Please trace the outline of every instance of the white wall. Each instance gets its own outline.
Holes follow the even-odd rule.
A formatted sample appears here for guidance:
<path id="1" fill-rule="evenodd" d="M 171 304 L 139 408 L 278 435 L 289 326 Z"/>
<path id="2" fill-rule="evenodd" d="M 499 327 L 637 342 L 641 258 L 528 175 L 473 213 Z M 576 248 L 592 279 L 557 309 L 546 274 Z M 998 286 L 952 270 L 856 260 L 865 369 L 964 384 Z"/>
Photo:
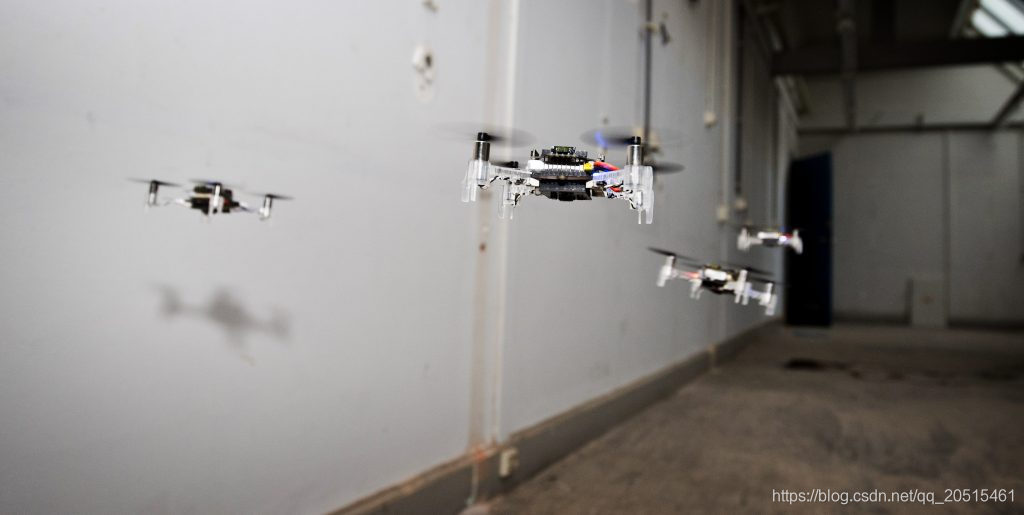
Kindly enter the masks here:
<path id="1" fill-rule="evenodd" d="M 1013 131 L 973 132 L 952 131 L 921 133 L 908 132 L 835 136 L 805 136 L 800 141 L 805 152 L 833 151 L 835 215 L 834 224 L 834 305 L 838 317 L 903 321 L 909 319 L 911 279 L 934 280 L 945 285 L 947 317 L 951 323 L 973 324 L 1018 325 L 1024 322 L 1024 312 L 1018 308 L 1024 300 L 1024 211 L 1020 136 Z M 926 123 L 989 121 L 1012 93 L 1014 85 L 989 67 L 971 67 L 869 75 L 858 81 L 858 109 L 863 126 L 913 123 L 911 113 L 923 113 Z M 838 97 L 825 79 L 809 83 L 810 112 L 801 122 L 804 128 L 841 126 Z M 868 112 L 884 122 L 870 123 Z"/>
<path id="2" fill-rule="evenodd" d="M 967 123 L 988 121 L 997 114 L 1003 104 L 1013 93 L 1015 85 L 991 65 L 966 66 L 858 73 L 855 80 L 857 123 L 864 126 L 904 125 L 918 123 Z M 845 106 L 841 81 L 836 76 L 806 78 L 806 88 L 809 110 L 800 120 L 801 128 L 830 127 L 843 126 L 845 122 Z M 1021 119 L 1017 113 L 1012 119 Z"/>
<path id="3" fill-rule="evenodd" d="M 943 136 L 935 134 L 918 135 L 875 135 L 841 139 L 834 147 L 834 310 L 841 316 L 860 318 L 904 319 L 909 316 L 909 280 L 914 279 L 945 279 L 945 245 Z"/>
<path id="4" fill-rule="evenodd" d="M 953 320 L 970 323 L 1019 325 L 1024 322 L 1024 252 L 1024 164 L 1020 161 L 1024 153 L 1024 144 L 1019 133 L 1003 132 L 996 134 L 963 134 L 950 136 L 950 261 L 950 315 Z"/>
<path id="5" fill-rule="evenodd" d="M 703 128 L 707 3 L 656 1 L 656 17 L 667 11 L 672 43 L 655 47 L 654 124 L 681 131 L 684 144 L 667 150 L 666 159 L 683 162 L 687 171 L 658 181 L 654 226 L 636 225 L 635 213 L 618 201 L 564 204 L 538 198 L 526 199 L 512 223 L 497 220 L 494 205 L 463 205 L 456 199 L 470 144 L 437 137 L 436 124 L 456 120 L 512 121 L 550 143 L 569 142 L 607 116 L 612 125 L 637 123 L 640 111 L 640 4 L 633 2 L 440 2 L 436 14 L 416 2 L 91 2 L 61 1 L 0 4 L 0 336 L 0 512 L 321 512 L 334 509 L 678 361 L 764 317 L 723 315 L 724 300 L 689 301 L 684 287 L 654 288 L 659 258 L 643 249 L 653 244 L 716 260 L 734 237 L 715 223 L 722 124 Z M 279 204 L 271 224 L 233 215 L 202 224 L 197 214 L 174 208 L 142 212 L 143 187 L 123 180 L 132 176 L 178 180 L 211 177 L 293 194 L 298 200 Z M 425 104 L 414 95 L 411 55 L 417 43 L 430 44 L 437 63 L 436 92 Z M 163 314 L 161 290 L 175 292 L 189 308 L 175 317 Z M 752 263 L 772 266 L 769 252 L 744 256 Z M 750 197 L 767 197 L 766 186 L 752 180 Z"/>

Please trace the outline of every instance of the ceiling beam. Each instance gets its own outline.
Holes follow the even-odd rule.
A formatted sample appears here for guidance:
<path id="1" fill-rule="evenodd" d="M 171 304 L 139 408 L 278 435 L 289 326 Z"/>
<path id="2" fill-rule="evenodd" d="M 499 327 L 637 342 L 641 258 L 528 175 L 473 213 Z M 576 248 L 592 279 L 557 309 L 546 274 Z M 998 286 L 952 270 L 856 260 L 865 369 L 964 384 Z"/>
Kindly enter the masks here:
<path id="1" fill-rule="evenodd" d="M 991 123 L 983 122 L 970 122 L 966 123 L 907 124 L 897 125 L 858 126 L 855 131 L 844 126 L 806 127 L 797 129 L 800 136 L 833 136 L 856 135 L 886 134 L 895 133 L 928 133 L 951 132 L 987 132 L 993 130 Z M 1005 130 L 1020 130 L 1024 125 L 1019 122 L 1008 122 L 997 128 Z"/>
<path id="2" fill-rule="evenodd" d="M 958 65 L 983 64 L 1024 61 L 1024 35 L 999 38 L 983 38 L 918 42 L 906 42 L 884 45 L 862 45 L 857 50 L 856 71 L 870 71 Z M 772 74 L 777 75 L 833 75 L 843 73 L 843 52 L 839 46 L 801 48 L 774 54 L 772 64 Z"/>

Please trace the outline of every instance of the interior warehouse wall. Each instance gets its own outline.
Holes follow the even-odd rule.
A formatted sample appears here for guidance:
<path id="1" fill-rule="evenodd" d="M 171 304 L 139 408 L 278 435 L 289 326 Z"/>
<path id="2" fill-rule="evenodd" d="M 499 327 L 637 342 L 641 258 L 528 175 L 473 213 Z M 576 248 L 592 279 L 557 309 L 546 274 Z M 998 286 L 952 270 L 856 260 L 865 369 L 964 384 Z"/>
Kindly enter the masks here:
<path id="1" fill-rule="evenodd" d="M 794 130 L 795 116 L 787 107 L 783 98 L 772 85 L 769 54 L 758 44 L 754 28 L 748 15 L 742 48 L 743 84 L 741 90 L 740 112 L 742 117 L 741 151 L 738 157 L 741 161 L 739 192 L 746 209 L 737 209 L 735 199 L 732 203 L 733 222 L 761 226 L 786 226 L 785 207 L 782 191 L 790 155 L 796 151 Z M 784 253 L 778 250 L 754 246 L 747 253 L 737 249 L 734 238 L 725 238 L 726 259 L 732 263 L 751 264 L 781 277 Z M 727 319 L 726 329 L 730 337 L 763 319 L 763 311 L 756 309 L 738 309 L 728 305 L 733 299 L 725 299 L 726 303 L 721 312 Z M 779 314 L 784 304 L 785 288 L 779 288 Z"/>
<path id="2" fill-rule="evenodd" d="M 658 178 L 654 225 L 641 225 L 621 200 L 564 204 L 534 197 L 523 202 L 513 222 L 498 220 L 493 196 L 478 206 L 457 201 L 471 142 L 437 137 L 437 125 L 466 119 L 512 124 L 537 134 L 540 144 L 575 143 L 586 128 L 640 122 L 642 90 L 641 3 L 626 1 L 501 2 L 443 1 L 434 12 L 418 2 L 157 2 L 59 0 L 0 4 L 0 357 L 0 512 L 328 512 L 666 367 L 765 318 L 727 318 L 724 299 L 689 300 L 685 284 L 654 285 L 661 259 L 644 248 L 659 245 L 714 261 L 734 244 L 734 233 L 716 223 L 725 117 L 708 129 L 701 120 L 707 94 L 724 101 L 722 77 L 708 82 L 706 59 L 714 2 L 655 1 L 655 18 L 665 21 L 671 40 L 653 47 L 653 124 L 680 134 L 661 158 L 686 164 L 686 172 Z M 239 184 L 241 190 L 288 192 L 297 200 L 279 203 L 269 224 L 234 214 L 203 223 L 199 214 L 172 207 L 142 212 L 143 187 L 126 177 L 156 177 L 179 182 L 202 176 Z M 411 59 L 417 44 L 431 49 L 436 73 L 427 95 L 418 94 Z M 767 183 L 753 179 L 744 187 L 750 198 L 769 195 Z M 753 266 L 771 267 L 770 252 L 742 256 Z"/>
<path id="3" fill-rule="evenodd" d="M 988 325 L 1024 325 L 1024 313 L 1018 308 L 1024 301 L 1024 206 L 1021 157 L 1024 149 L 1019 131 L 970 132 L 952 131 L 933 133 L 908 132 L 801 138 L 805 152 L 832 151 L 835 170 L 835 308 L 837 317 L 905 321 L 910 317 L 910 285 L 912 280 L 936 281 L 944 285 L 947 318 L 951 324 Z M 863 125 L 908 124 L 919 118 L 928 123 L 988 122 L 1017 86 L 989 66 L 867 75 L 858 80 L 858 117 Z M 834 82 L 821 80 L 809 83 L 811 114 L 802 121 L 804 128 L 841 125 L 840 114 L 831 108 L 841 104 Z M 959 103 L 954 98 L 972 99 Z"/>

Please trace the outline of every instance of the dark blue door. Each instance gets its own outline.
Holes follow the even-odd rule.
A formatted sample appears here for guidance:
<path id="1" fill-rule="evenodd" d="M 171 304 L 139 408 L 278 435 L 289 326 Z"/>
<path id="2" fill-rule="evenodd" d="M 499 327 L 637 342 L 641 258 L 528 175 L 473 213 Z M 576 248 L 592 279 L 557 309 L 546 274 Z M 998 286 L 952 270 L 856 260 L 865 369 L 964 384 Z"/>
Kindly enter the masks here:
<path id="1" fill-rule="evenodd" d="M 791 163 L 787 191 L 787 226 L 798 229 L 804 244 L 803 254 L 798 255 L 793 252 L 786 252 L 786 279 L 787 283 L 786 308 L 786 323 L 793 325 L 827 326 L 832 324 L 832 215 L 833 201 L 832 178 L 832 157 L 830 152 L 796 160 Z"/>

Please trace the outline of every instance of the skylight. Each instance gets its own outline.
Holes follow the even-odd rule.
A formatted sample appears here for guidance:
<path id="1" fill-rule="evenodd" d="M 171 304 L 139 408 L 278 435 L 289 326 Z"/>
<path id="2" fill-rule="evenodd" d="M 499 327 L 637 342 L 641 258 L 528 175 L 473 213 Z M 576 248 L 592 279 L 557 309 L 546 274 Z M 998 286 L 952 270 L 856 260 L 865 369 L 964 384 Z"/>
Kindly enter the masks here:
<path id="1" fill-rule="evenodd" d="M 985 11 L 1005 28 L 1017 35 L 1024 34 L 1024 13 L 1014 4 L 1007 0 L 981 0 L 981 6 Z"/>
<path id="2" fill-rule="evenodd" d="M 973 27 L 980 33 L 987 37 L 1002 37 L 1008 35 L 1008 30 L 1004 27 L 984 10 L 978 8 L 973 14 L 971 20 Z"/>

